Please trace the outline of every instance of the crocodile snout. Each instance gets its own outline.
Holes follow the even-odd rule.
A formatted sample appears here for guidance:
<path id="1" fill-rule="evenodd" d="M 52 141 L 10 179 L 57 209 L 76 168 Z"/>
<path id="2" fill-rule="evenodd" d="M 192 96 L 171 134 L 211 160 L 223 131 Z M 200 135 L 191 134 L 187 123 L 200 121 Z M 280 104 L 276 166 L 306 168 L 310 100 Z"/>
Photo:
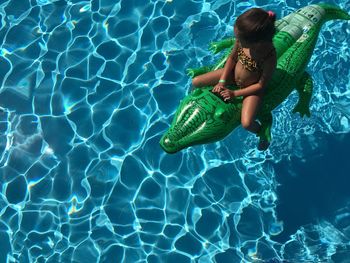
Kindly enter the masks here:
<path id="1" fill-rule="evenodd" d="M 176 146 L 174 142 L 172 140 L 168 135 L 166 135 L 161 139 L 161 143 L 160 144 L 163 150 L 168 153 L 173 153 L 177 152 Z"/>

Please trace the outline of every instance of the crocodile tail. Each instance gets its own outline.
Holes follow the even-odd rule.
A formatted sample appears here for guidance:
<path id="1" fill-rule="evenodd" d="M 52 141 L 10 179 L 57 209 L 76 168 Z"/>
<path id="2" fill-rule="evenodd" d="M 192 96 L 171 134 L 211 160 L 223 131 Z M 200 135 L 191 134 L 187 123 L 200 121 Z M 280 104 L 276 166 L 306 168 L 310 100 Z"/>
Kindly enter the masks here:
<path id="1" fill-rule="evenodd" d="M 321 4 L 316 4 L 321 7 L 325 10 L 325 14 L 324 19 L 326 21 L 337 19 L 350 20 L 350 15 L 345 11 L 334 5 L 332 5 L 324 3 L 319 3 Z"/>

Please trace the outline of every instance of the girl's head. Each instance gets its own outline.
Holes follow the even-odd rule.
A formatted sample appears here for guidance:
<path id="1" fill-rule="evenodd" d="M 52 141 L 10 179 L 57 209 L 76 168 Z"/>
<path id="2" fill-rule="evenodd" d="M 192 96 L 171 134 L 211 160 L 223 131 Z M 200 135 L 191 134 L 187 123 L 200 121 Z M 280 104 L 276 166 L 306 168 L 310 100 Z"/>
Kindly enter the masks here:
<path id="1" fill-rule="evenodd" d="M 271 11 L 266 11 L 260 8 L 252 8 L 240 15 L 237 19 L 234 26 L 235 35 L 242 43 L 247 44 L 253 44 L 257 42 L 271 42 L 273 37 L 275 33 L 275 28 L 274 23 L 276 19 L 275 14 Z"/>

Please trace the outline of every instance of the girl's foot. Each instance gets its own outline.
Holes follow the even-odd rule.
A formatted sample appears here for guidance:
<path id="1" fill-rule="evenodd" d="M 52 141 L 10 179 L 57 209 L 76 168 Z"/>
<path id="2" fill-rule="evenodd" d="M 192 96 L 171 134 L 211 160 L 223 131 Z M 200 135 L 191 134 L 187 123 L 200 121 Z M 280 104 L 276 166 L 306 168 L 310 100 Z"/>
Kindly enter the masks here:
<path id="1" fill-rule="evenodd" d="M 264 151 L 268 149 L 266 148 L 268 148 L 270 144 L 267 140 L 261 139 L 260 139 L 259 143 L 257 148 L 258 148 L 259 151 Z"/>

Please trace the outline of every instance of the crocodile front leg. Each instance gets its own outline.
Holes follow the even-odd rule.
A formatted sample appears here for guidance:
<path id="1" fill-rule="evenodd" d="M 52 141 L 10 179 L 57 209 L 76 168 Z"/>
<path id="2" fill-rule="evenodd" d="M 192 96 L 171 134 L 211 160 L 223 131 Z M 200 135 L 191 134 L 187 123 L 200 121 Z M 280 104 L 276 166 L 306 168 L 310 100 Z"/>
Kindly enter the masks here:
<path id="1" fill-rule="evenodd" d="M 204 67 L 196 68 L 188 68 L 186 71 L 187 75 L 191 77 L 192 78 L 196 77 L 196 76 L 204 74 L 211 71 L 211 67 L 209 66 L 202 66 Z"/>
<path id="2" fill-rule="evenodd" d="M 313 83 L 312 79 L 308 73 L 306 72 L 305 71 L 302 77 L 297 85 L 297 90 L 299 95 L 299 99 L 297 104 L 296 105 L 293 110 L 293 113 L 300 112 L 302 118 L 305 115 L 309 117 L 310 117 L 310 115 L 309 106 L 312 94 L 313 88 Z"/>
<path id="3" fill-rule="evenodd" d="M 229 38 L 216 42 L 214 42 L 210 43 L 209 48 L 210 51 L 214 54 L 216 54 L 223 50 L 227 48 L 232 48 L 235 42 L 235 38 Z"/>

